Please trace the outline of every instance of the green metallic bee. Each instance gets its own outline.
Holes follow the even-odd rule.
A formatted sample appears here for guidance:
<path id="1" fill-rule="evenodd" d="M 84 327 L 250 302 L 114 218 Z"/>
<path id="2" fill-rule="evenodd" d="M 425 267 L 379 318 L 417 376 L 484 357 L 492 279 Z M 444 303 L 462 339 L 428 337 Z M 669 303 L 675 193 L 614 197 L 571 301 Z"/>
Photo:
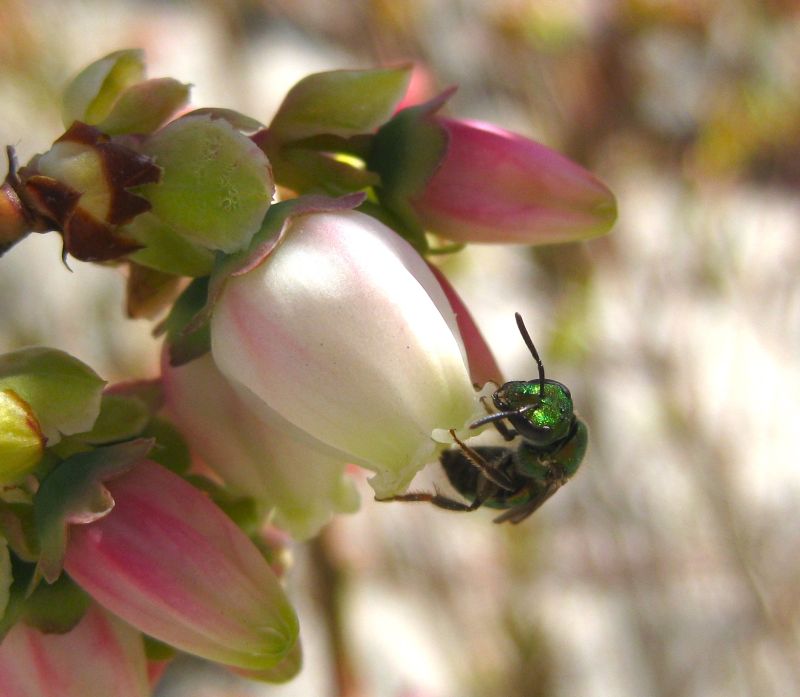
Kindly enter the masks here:
<path id="1" fill-rule="evenodd" d="M 494 519 L 495 523 L 510 522 L 515 524 L 524 520 L 541 506 L 576 473 L 584 457 L 588 440 L 587 426 L 575 415 L 570 390 L 560 382 L 545 378 L 544 366 L 520 316 L 517 312 L 515 316 L 520 333 L 538 366 L 538 380 L 506 382 L 491 396 L 497 411 L 472 423 L 472 429 L 491 422 L 507 442 L 519 436 L 521 441 L 515 450 L 509 447 L 467 446 L 451 431 L 458 448 L 443 452 L 440 461 L 452 486 L 471 503 L 463 503 L 436 493 L 412 492 L 384 499 L 388 501 L 424 501 L 452 511 L 473 511 L 483 506 L 506 511 Z"/>

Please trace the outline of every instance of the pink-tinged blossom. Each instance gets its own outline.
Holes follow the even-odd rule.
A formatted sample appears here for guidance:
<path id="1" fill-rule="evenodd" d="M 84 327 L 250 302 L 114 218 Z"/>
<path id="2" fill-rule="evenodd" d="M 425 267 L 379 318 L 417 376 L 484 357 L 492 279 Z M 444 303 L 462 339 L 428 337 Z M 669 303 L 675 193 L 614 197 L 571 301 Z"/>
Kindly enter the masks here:
<path id="1" fill-rule="evenodd" d="M 187 439 L 192 451 L 230 486 L 235 493 L 252 497 L 275 524 L 289 531 L 297 539 L 312 537 L 336 512 L 352 512 L 357 508 L 358 499 L 350 478 L 343 475 L 346 461 L 306 441 L 295 427 L 275 412 L 264 418 L 266 406 L 261 406 L 259 415 L 234 389 L 216 367 L 211 356 L 207 355 L 179 367 L 170 366 L 165 353 L 162 368 L 162 386 L 169 415 Z"/>
<path id="2" fill-rule="evenodd" d="M 357 211 L 306 214 L 293 219 L 281 243 L 262 263 L 246 273 L 229 278 L 214 311 L 211 326 L 213 357 L 222 372 L 309 436 L 377 474 L 369 481 L 380 497 L 403 491 L 418 470 L 436 457 L 441 448 L 452 443 L 448 428 L 466 434 L 469 422 L 483 412 L 471 383 L 464 349 L 452 309 L 434 275 L 416 251 L 385 225 Z"/>
<path id="3" fill-rule="evenodd" d="M 15 625 L 0 644 L 0 696 L 5 697 L 148 697 L 150 693 L 144 648 L 141 634 L 95 605 L 91 605 L 79 623 L 69 632 L 62 634 L 46 634 L 21 622 Z"/>
<path id="4" fill-rule="evenodd" d="M 616 203 L 611 191 L 591 173 L 554 150 L 522 136 L 483 122 L 437 118 L 448 134 L 448 149 L 443 161 L 423 190 L 412 202 L 423 226 L 436 234 L 457 242 L 477 242 L 537 244 L 559 243 L 590 238 L 608 232 L 616 218 Z"/>
<path id="5" fill-rule="evenodd" d="M 71 577 L 99 603 L 145 633 L 187 652 L 225 664 L 262 671 L 279 663 L 292 649 L 298 637 L 297 618 L 272 570 L 251 540 L 204 494 L 162 466 L 145 459 L 124 474 L 105 483 L 116 504 L 108 515 L 90 524 L 71 526 L 64 567 Z"/>

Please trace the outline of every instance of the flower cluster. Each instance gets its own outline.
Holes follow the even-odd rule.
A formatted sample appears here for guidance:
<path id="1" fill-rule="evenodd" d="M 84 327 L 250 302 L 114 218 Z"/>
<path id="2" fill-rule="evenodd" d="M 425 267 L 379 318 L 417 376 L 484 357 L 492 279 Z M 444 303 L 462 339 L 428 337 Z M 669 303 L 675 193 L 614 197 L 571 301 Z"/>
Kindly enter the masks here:
<path id="1" fill-rule="evenodd" d="M 63 108 L 65 131 L 48 150 L 19 169 L 13 155 L 0 196 L 0 249 L 6 249 L 32 231 L 54 230 L 63 237 L 64 256 L 128 266 L 129 312 L 142 316 L 168 310 L 160 377 L 109 387 L 88 366 L 56 349 L 26 348 L 0 357 L 0 679 L 4 696 L 94 695 L 128 697 L 150 694 L 152 682 L 176 650 L 204 657 L 255 680 L 286 681 L 301 668 L 297 618 L 282 586 L 273 526 L 298 539 L 311 538 L 335 513 L 355 511 L 359 503 L 348 467 L 363 467 L 378 498 L 402 495 L 415 475 L 485 415 L 483 384 L 500 377 L 490 351 L 457 294 L 427 257 L 472 242 L 540 244 L 586 239 L 609 231 L 615 217 L 614 197 L 591 173 L 544 146 L 491 125 L 440 117 L 448 92 L 427 103 L 398 108 L 410 80 L 410 67 L 328 72 L 307 77 L 292 88 L 268 126 L 234 111 L 217 108 L 184 112 L 189 87 L 171 79 L 145 79 L 141 52 L 119 50 L 84 69 L 67 88 Z"/>

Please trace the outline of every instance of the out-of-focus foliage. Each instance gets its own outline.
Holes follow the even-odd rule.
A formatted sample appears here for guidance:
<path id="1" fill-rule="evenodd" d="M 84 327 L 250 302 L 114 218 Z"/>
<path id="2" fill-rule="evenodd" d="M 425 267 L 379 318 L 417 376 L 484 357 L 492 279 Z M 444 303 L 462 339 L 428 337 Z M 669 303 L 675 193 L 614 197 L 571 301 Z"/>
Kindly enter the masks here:
<path id="1" fill-rule="evenodd" d="M 300 607 L 309 658 L 298 681 L 263 694 L 390 697 L 703 696 L 716 694 L 767 697 L 800 694 L 800 540 L 795 425 L 800 415 L 800 235 L 800 11 L 793 0 L 499 0 L 495 2 L 263 0 L 217 3 L 4 1 L 0 6 L 0 137 L 17 146 L 23 162 L 59 129 L 58 93 L 72 72 L 101 54 L 135 44 L 146 48 L 151 74 L 193 81 L 196 106 L 223 103 L 268 122 L 287 87 L 312 70 L 417 61 L 424 69 L 412 86 L 423 100 L 449 84 L 461 85 L 448 107 L 450 116 L 488 119 L 557 148 L 599 174 L 617 194 L 621 221 L 609 238 L 540 250 L 476 248 L 442 262 L 490 341 L 508 377 L 530 378 L 536 371 L 515 329 L 513 311 L 522 311 L 551 377 L 565 381 L 591 431 L 590 451 L 580 473 L 549 505 L 521 527 L 492 527 L 489 514 L 459 515 L 410 504 L 373 504 L 352 517 L 339 517 L 317 544 L 296 549 L 299 564 L 288 580 Z M 121 280 L 114 271 L 77 267 L 56 277 L 36 254 L 54 255 L 51 240 L 30 238 L 0 262 L 0 349 L 42 342 L 70 351 L 110 378 L 154 375 L 158 345 L 147 337 L 147 324 L 121 320 Z M 163 681 L 160 695 L 199 694 L 244 694 L 208 669 L 187 673 L 175 666 Z"/>

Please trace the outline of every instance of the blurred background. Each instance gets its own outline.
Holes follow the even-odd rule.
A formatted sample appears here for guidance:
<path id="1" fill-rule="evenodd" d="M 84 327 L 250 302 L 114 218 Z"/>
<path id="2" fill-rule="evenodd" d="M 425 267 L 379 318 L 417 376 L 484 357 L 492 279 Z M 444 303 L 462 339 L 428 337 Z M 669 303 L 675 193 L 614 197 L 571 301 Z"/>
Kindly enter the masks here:
<path id="1" fill-rule="evenodd" d="M 423 69 L 422 92 L 460 85 L 447 110 L 453 116 L 486 119 L 557 148 L 599 175 L 617 194 L 621 218 L 611 236 L 586 243 L 543 248 L 475 246 L 442 262 L 495 351 L 507 378 L 533 378 L 536 369 L 516 330 L 512 312 L 522 312 L 551 377 L 567 383 L 591 432 L 590 450 L 578 477 L 521 526 L 494 526 L 489 511 L 460 516 L 421 504 L 377 504 L 366 487 L 360 513 L 336 519 L 316 542 L 296 547 L 288 584 L 301 616 L 306 665 L 299 679 L 280 687 L 243 683 L 202 662 L 179 659 L 161 682 L 158 697 L 616 697 L 797 696 L 800 692 L 800 470 L 797 465 L 800 386 L 800 8 L 795 0 L 350 0 L 152 1 L 0 0 L 0 144 L 14 144 L 23 163 L 61 133 L 58 97 L 67 80 L 85 64 L 115 49 L 138 46 L 147 50 L 150 77 L 171 76 L 194 84 L 194 105 L 232 107 L 267 122 L 288 87 L 310 71 L 414 61 Z M 0 259 L 0 352 L 39 342 L 71 351 L 110 380 L 155 375 L 157 350 L 149 322 L 124 320 L 121 272 L 71 261 L 72 273 L 58 263 L 58 236 L 33 235 Z"/>

